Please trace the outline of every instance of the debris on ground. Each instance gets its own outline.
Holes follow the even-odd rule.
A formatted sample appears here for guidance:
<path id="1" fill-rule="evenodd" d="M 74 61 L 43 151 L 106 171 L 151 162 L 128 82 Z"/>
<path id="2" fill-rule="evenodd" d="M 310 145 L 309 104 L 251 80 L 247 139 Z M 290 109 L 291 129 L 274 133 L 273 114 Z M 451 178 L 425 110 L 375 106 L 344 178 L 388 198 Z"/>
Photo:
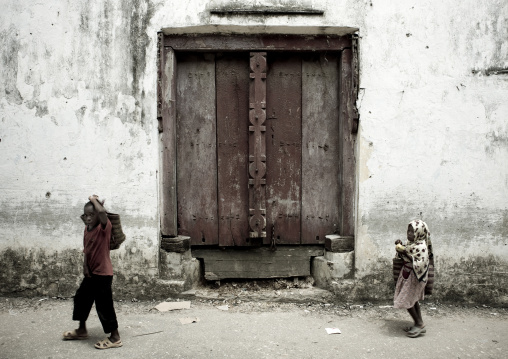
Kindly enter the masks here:
<path id="1" fill-rule="evenodd" d="M 154 309 L 156 309 L 161 312 L 164 312 L 173 310 L 190 309 L 190 306 L 191 302 L 189 301 L 184 301 L 180 302 L 163 302 L 154 307 Z"/>
<path id="2" fill-rule="evenodd" d="M 131 336 L 133 337 L 136 337 L 149 335 L 161 333 L 164 331 L 157 331 L 155 332 L 146 333 L 135 335 Z"/>
<path id="3" fill-rule="evenodd" d="M 240 279 L 216 281 L 205 284 L 205 289 L 212 289 L 219 292 L 220 295 L 232 294 L 240 292 L 277 291 L 283 289 L 306 289 L 314 287 L 314 281 L 313 277 L 309 276 L 307 277 L 281 278 L 271 279 L 245 280 Z"/>
<path id="4" fill-rule="evenodd" d="M 326 331 L 328 335 L 332 334 L 341 334 L 341 332 L 339 328 L 325 328 Z"/>
<path id="5" fill-rule="evenodd" d="M 189 324 L 196 323 L 200 321 L 199 318 L 195 317 L 190 317 L 192 318 L 179 318 L 180 323 L 183 325 Z"/>

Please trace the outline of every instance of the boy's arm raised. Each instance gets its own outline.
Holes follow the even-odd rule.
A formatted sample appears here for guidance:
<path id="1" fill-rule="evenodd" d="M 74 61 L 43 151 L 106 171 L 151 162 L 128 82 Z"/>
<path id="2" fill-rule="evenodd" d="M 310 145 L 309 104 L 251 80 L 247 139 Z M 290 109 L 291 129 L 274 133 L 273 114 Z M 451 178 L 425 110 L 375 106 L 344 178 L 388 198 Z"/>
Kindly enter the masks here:
<path id="1" fill-rule="evenodd" d="M 95 211 L 97 211 L 102 228 L 104 229 L 106 226 L 108 219 L 106 211 L 102 205 L 99 201 L 99 197 L 97 195 L 93 195 L 89 197 L 89 199 L 92 203 L 94 205 Z"/>

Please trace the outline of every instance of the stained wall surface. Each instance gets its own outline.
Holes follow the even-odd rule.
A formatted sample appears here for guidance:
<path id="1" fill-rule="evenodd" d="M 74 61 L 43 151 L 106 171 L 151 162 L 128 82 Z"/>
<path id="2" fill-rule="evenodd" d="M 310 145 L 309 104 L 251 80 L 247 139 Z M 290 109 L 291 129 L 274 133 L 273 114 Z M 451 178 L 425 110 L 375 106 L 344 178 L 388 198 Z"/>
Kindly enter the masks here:
<path id="1" fill-rule="evenodd" d="M 318 0 L 256 1 L 254 6 L 284 9 L 299 7 L 324 10 L 323 16 L 283 15 L 212 15 L 211 8 L 246 8 L 254 2 L 223 0 L 154 1 L 142 0 L 110 1 L 52 1 L 36 2 L 3 0 L 0 20 L 0 259 L 3 267 L 0 273 L 1 293 L 28 295 L 70 295 L 80 280 L 82 232 L 79 216 L 89 194 L 95 193 L 105 198 L 109 210 L 121 214 L 128 240 L 113 255 L 117 293 L 143 296 L 154 290 L 154 280 L 159 276 L 159 189 L 160 147 L 156 116 L 157 30 L 186 32 L 185 28 L 195 26 L 214 32 L 221 26 L 241 32 L 277 31 L 292 32 L 311 31 L 317 33 L 331 31 L 358 34 L 360 47 L 360 91 L 357 103 L 360 115 L 360 130 L 357 136 L 357 164 L 358 186 L 355 257 L 355 281 L 350 292 L 356 298 L 382 299 L 391 297 L 391 262 L 394 239 L 403 238 L 410 219 L 422 217 L 431 228 L 437 261 L 437 298 L 508 304 L 508 73 L 508 4 L 503 0 L 447 2 L 438 1 Z"/>

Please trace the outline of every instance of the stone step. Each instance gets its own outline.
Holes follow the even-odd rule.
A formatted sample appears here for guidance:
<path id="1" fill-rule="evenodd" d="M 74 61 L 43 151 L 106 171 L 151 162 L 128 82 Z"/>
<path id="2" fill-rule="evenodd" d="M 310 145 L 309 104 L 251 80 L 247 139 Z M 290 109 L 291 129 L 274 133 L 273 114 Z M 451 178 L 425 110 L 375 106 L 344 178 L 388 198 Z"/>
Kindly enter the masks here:
<path id="1" fill-rule="evenodd" d="M 322 256 L 324 252 L 324 248 L 320 246 L 278 246 L 275 251 L 265 247 L 250 249 L 239 249 L 235 248 L 221 249 L 192 249 L 192 256 L 204 260 L 204 271 L 206 280 L 214 280 L 240 278 L 266 278 L 299 277 L 309 276 L 311 272 L 311 257 Z"/>

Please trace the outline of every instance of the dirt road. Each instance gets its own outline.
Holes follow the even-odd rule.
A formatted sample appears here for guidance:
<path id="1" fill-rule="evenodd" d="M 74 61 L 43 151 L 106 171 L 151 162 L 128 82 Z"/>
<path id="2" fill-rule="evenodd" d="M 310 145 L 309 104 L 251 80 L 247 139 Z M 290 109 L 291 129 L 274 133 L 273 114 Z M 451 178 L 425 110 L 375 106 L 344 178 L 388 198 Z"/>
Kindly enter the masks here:
<path id="1" fill-rule="evenodd" d="M 240 299 L 213 299 L 193 298 L 190 309 L 162 312 L 153 309 L 159 302 L 124 301 L 115 303 L 123 342 L 122 348 L 99 351 L 92 344 L 105 337 L 94 309 L 88 321 L 90 339 L 80 341 L 61 341 L 62 332 L 77 327 L 71 319 L 72 299 L 63 300 L 47 298 L 22 299 L 0 297 L 0 358 L 70 358 L 74 359 L 95 357 L 114 358 L 377 358 L 399 358 L 416 357 L 421 354 L 426 358 L 506 358 L 508 351 L 508 312 L 507 308 L 472 307 L 427 303 L 421 305 L 428 332 L 418 339 L 407 338 L 401 328 L 409 323 L 408 313 L 390 307 L 391 303 L 370 304 L 366 303 L 278 303 Z M 198 318 L 198 323 L 182 324 L 180 318 Z M 329 335 L 324 328 L 339 328 L 342 333 Z M 228 305 L 228 311 L 216 307 Z"/>

